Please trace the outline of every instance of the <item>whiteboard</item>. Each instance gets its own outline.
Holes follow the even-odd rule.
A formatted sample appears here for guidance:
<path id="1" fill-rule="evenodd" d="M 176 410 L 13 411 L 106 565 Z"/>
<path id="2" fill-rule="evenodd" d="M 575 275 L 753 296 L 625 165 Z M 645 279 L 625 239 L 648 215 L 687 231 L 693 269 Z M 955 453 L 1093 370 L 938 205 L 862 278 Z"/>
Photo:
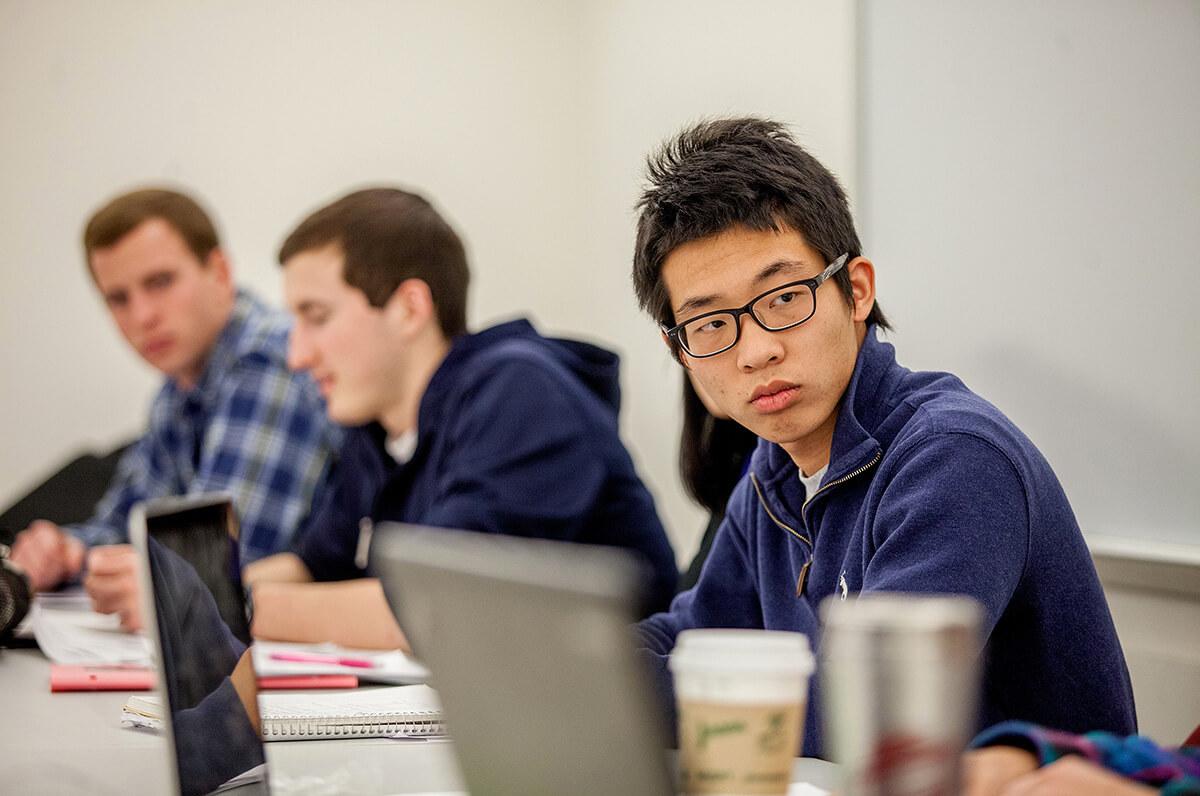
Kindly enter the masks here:
<path id="1" fill-rule="evenodd" d="M 950 370 L 1008 414 L 1036 443 L 1059 474 L 1086 536 L 1115 537 L 1138 544 L 1200 545 L 1200 2 L 1194 0 L 1017 2 L 864 0 L 859 7 L 859 172 L 857 213 L 867 255 L 876 263 L 880 304 L 890 316 L 900 361 L 915 369 Z"/>

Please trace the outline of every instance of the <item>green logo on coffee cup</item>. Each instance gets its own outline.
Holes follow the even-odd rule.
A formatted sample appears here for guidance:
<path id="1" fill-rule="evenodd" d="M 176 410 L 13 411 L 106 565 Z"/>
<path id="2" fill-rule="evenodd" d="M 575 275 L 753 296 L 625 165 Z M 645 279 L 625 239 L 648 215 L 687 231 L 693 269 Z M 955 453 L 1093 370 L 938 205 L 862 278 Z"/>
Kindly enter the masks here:
<path id="1" fill-rule="evenodd" d="M 758 737 L 757 742 L 760 749 L 765 752 L 771 753 L 779 750 L 786 740 L 786 733 L 784 724 L 786 716 L 786 712 L 773 712 L 767 715 L 767 727 Z"/>
<path id="2" fill-rule="evenodd" d="M 705 748 L 709 739 L 715 737 L 739 734 L 745 732 L 746 726 L 745 721 L 727 721 L 718 723 L 708 723 L 700 722 L 697 726 L 697 745 L 700 750 Z"/>

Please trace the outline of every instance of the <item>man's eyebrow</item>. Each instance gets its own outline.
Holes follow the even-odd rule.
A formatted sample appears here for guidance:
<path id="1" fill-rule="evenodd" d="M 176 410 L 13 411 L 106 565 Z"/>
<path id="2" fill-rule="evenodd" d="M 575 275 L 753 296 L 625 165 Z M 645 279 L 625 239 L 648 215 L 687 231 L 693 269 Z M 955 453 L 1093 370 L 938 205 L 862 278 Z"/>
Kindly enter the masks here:
<path id="1" fill-rule="evenodd" d="M 778 274 L 783 273 L 808 270 L 808 266 L 804 263 L 794 260 L 778 260 L 766 266 L 758 272 L 754 280 L 754 284 L 758 285 L 770 279 Z"/>
<path id="2" fill-rule="evenodd" d="M 793 272 L 807 270 L 808 266 L 800 261 L 792 260 L 777 260 L 761 269 L 754 278 L 752 284 L 758 286 L 781 273 Z M 674 309 L 676 319 L 711 308 L 722 297 L 718 294 L 709 294 L 690 298 Z"/>
<path id="3" fill-rule="evenodd" d="M 175 270 L 165 265 L 156 268 L 143 276 L 140 281 L 140 284 L 146 284 L 161 277 L 174 275 Z"/>
<path id="4" fill-rule="evenodd" d="M 677 320 L 682 316 L 694 314 L 709 307 L 721 297 L 717 294 L 698 296 L 690 298 L 673 311 Z"/>
<path id="5" fill-rule="evenodd" d="M 294 312 L 298 315 L 306 315 L 325 308 L 324 303 L 313 299 L 308 299 L 301 301 L 296 307 Z"/>

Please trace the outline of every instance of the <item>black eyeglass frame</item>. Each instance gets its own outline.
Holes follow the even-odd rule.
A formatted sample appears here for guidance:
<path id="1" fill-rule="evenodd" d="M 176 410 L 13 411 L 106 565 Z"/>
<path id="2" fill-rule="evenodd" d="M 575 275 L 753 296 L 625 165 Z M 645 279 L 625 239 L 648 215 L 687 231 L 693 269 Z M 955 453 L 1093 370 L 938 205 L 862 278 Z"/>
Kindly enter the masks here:
<path id="1" fill-rule="evenodd" d="M 812 318 L 816 311 L 816 291 L 824 282 L 839 271 L 849 259 L 849 253 L 843 253 L 815 277 L 779 285 L 758 295 L 739 308 L 714 310 L 692 317 L 673 327 L 660 325 L 662 332 L 676 345 L 692 358 L 707 358 L 723 353 L 735 347 L 740 340 L 742 328 L 741 320 L 743 315 L 748 315 L 764 330 L 770 332 L 779 332 L 798 327 Z M 769 327 L 750 309 L 761 299 L 785 289 L 799 286 L 804 286 L 808 288 L 812 297 L 812 311 L 804 319 L 779 327 Z M 718 315 L 733 315 L 735 334 L 733 339 L 727 346 L 706 354 L 694 354 L 684 342 L 682 335 L 684 327 L 702 319 Z"/>

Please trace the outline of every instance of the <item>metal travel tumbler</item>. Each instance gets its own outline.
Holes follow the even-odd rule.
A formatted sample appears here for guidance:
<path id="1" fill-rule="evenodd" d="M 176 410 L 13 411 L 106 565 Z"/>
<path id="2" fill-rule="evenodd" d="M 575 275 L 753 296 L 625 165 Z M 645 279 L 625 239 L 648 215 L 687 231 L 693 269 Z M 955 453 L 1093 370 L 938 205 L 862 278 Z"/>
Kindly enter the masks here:
<path id="1" fill-rule="evenodd" d="M 981 607 L 970 598 L 869 592 L 847 602 L 831 597 L 822 604 L 823 632 L 820 669 L 824 706 L 825 737 L 834 761 L 839 764 L 842 796 L 953 796 L 959 792 L 959 760 L 977 724 Z"/>

